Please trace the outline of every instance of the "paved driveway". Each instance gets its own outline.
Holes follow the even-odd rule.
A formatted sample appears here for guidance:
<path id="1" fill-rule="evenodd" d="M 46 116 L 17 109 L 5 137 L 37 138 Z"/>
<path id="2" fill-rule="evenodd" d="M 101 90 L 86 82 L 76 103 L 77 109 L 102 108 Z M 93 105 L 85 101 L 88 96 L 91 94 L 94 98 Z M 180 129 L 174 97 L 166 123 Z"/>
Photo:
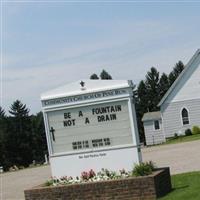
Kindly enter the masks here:
<path id="1" fill-rule="evenodd" d="M 170 166 L 171 172 L 173 174 L 191 171 L 196 171 L 196 170 L 200 171 L 200 140 L 198 141 L 188 142 L 184 143 L 158 146 L 145 148 L 142 149 L 143 159 L 145 161 L 151 160 L 155 162 L 158 167 L 166 166 Z M 0 175 L 0 200 L 23 200 L 24 198 L 24 192 L 23 194 L 24 189 L 27 189 L 45 182 L 51 175 L 49 166 L 44 166 L 42 167 L 27 169 L 15 172 L 7 173 Z M 2 190 L 3 191 L 3 195 L 1 199 Z M 1 189 L 2 186 L 4 187 Z M 2 180 L 2 184 L 1 183 Z"/>
<path id="2" fill-rule="evenodd" d="M 151 160 L 156 163 L 157 167 L 162 167 L 169 166 L 170 168 L 171 174 L 175 174 L 180 173 L 192 171 L 200 171 L 200 140 L 197 140 L 197 141 L 181 143 L 177 144 L 164 145 L 151 147 L 143 148 L 142 153 L 143 157 L 143 161 L 147 161 Z"/>
<path id="3" fill-rule="evenodd" d="M 24 198 L 24 192 L 23 194 L 24 189 L 28 189 L 34 186 L 40 185 L 40 184 L 46 182 L 44 181 L 48 180 L 51 175 L 49 166 L 44 166 L 40 167 L 32 168 L 22 170 L 15 172 L 3 173 L 5 174 L 1 175 L 0 179 L 2 182 L 2 189 L 0 190 L 0 194 L 3 192 L 2 198 L 3 199 L 1 199 L 1 195 L 0 196 L 0 200 L 17 200 L 23 200 Z"/>

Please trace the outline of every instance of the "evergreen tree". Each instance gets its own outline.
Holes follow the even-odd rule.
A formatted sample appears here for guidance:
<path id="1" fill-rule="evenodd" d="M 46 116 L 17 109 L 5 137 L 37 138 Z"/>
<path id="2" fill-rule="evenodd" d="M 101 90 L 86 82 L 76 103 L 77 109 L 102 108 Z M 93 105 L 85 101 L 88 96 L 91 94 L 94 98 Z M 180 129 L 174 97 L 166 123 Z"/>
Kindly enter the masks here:
<path id="1" fill-rule="evenodd" d="M 152 67 L 149 72 L 147 72 L 145 84 L 147 89 L 147 95 L 148 101 L 147 103 L 148 107 L 148 111 L 154 111 L 158 110 L 157 104 L 159 103 L 159 73 L 156 68 Z"/>
<path id="2" fill-rule="evenodd" d="M 4 166 L 5 164 L 5 159 L 6 161 L 5 156 L 5 144 L 4 146 L 5 142 L 6 128 L 6 118 L 4 109 L 2 109 L 1 105 L 0 108 L 0 166 Z"/>
<path id="3" fill-rule="evenodd" d="M 22 101 L 16 100 L 11 106 L 10 110 L 9 111 L 10 114 L 14 117 L 20 118 L 23 117 L 27 117 L 29 113 L 29 109 L 25 107 L 27 106 L 25 105 L 24 105 L 20 102 Z"/>
<path id="4" fill-rule="evenodd" d="M 143 125 L 142 118 L 144 114 L 144 113 L 158 110 L 157 105 L 159 101 L 159 73 L 156 68 L 152 67 L 150 70 L 150 71 L 147 72 L 145 81 L 140 81 L 140 82 L 137 89 L 137 99 L 136 108 L 138 125 L 139 133 L 141 142 L 145 142 L 144 128 Z"/>
<path id="5" fill-rule="evenodd" d="M 179 75 L 183 70 L 184 68 L 184 63 L 183 65 L 182 61 L 179 61 L 179 62 L 175 64 L 175 66 L 172 71 L 169 75 L 169 81 L 170 87 L 172 85 Z"/>
<path id="6" fill-rule="evenodd" d="M 97 73 L 96 75 L 95 73 L 91 75 L 90 78 L 91 79 L 99 79 L 99 76 L 98 78 Z"/>
<path id="7" fill-rule="evenodd" d="M 137 89 L 138 101 L 138 103 L 140 107 L 140 112 L 145 113 L 143 112 L 147 112 L 148 100 L 148 91 L 146 85 L 143 80 L 141 81 L 140 82 Z"/>
<path id="8" fill-rule="evenodd" d="M 16 100 L 11 106 L 9 112 L 11 115 L 11 117 L 9 117 L 9 128 L 8 133 L 6 139 L 6 147 L 9 151 L 7 156 L 10 162 L 10 164 L 15 165 L 21 166 L 21 165 L 26 167 L 27 166 L 32 162 L 32 151 L 31 142 L 32 138 L 31 131 L 31 123 L 29 115 L 29 109 L 23 104 L 18 100 Z"/>
<path id="9" fill-rule="evenodd" d="M 141 142 L 146 140 L 145 139 L 143 124 L 141 119 L 142 119 L 144 113 L 148 111 L 148 92 L 145 84 L 143 80 L 141 80 L 137 88 L 137 92 L 135 96 L 136 102 L 135 106 L 136 108 L 137 118 L 138 128 L 140 139 Z"/>
<path id="10" fill-rule="evenodd" d="M 112 79 L 112 76 L 109 74 L 107 74 L 109 73 L 104 70 L 103 69 L 100 75 L 101 79 L 103 80 L 107 80 Z"/>
<path id="11" fill-rule="evenodd" d="M 159 102 L 168 90 L 170 86 L 168 76 L 164 73 L 163 73 L 160 78 L 159 85 Z"/>
<path id="12" fill-rule="evenodd" d="M 42 112 L 40 112 L 35 115 L 37 116 L 33 115 L 31 116 L 32 128 L 32 147 L 33 159 L 37 162 L 44 162 L 44 155 L 47 154 L 47 145 L 45 131 L 43 116 Z"/>
<path id="13" fill-rule="evenodd" d="M 5 117 L 5 113 L 4 109 L 0 106 L 0 118 Z"/>

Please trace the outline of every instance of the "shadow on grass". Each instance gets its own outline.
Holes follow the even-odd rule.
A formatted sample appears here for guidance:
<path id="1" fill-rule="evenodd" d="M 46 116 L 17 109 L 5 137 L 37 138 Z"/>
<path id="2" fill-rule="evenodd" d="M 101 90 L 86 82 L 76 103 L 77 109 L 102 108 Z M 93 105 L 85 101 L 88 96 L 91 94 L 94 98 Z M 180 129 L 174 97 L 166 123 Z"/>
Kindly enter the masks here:
<path id="1" fill-rule="evenodd" d="M 180 190 L 182 190 L 189 187 L 189 185 L 182 185 L 184 186 L 179 186 L 173 187 L 169 193 L 163 196 L 161 196 L 158 198 L 159 200 L 164 199 L 167 197 L 173 195 L 170 193 L 177 192 Z"/>
<path id="2" fill-rule="evenodd" d="M 177 186 L 173 188 L 172 188 L 171 192 L 178 190 L 184 189 L 189 187 L 189 185 L 185 185 L 183 186 Z"/>

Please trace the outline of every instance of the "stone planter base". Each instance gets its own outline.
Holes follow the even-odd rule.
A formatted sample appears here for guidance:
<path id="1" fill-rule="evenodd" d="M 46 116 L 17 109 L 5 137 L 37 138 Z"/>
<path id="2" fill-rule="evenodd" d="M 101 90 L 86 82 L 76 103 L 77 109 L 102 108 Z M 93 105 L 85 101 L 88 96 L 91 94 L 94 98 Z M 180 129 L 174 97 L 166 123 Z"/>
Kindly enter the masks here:
<path id="1" fill-rule="evenodd" d="M 166 194 L 171 191 L 171 184 L 170 173 L 169 168 L 164 168 L 158 169 L 151 175 L 142 177 L 133 177 L 125 179 L 112 180 L 106 181 L 87 183 L 77 184 L 62 186 L 58 186 L 44 187 L 40 186 L 24 191 L 26 200 L 140 200 L 138 199 L 145 200 L 152 200 L 162 196 Z"/>

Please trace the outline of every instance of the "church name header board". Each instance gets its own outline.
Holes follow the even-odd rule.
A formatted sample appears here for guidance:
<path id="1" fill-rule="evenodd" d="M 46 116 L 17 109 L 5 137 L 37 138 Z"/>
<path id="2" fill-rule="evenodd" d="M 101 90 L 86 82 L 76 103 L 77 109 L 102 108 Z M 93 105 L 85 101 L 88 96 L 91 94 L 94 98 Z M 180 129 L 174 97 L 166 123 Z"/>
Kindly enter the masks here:
<path id="1" fill-rule="evenodd" d="M 112 170 L 131 169 L 134 163 L 138 163 L 141 159 L 139 145 L 134 103 L 133 104 L 132 90 L 131 86 L 127 87 L 127 82 L 125 81 L 124 88 L 115 89 L 111 90 L 107 89 L 103 91 L 88 93 L 87 91 L 87 83 L 91 85 L 94 82 L 86 81 L 84 91 L 77 82 L 77 86 L 82 94 L 57 98 L 58 95 L 54 94 L 56 98 L 42 100 L 43 104 L 43 111 L 45 122 L 45 127 L 51 166 L 53 176 L 59 177 L 64 176 L 79 176 L 82 171 L 92 169 L 95 171 L 100 171 L 102 167 Z M 113 83 L 112 81 L 102 82 L 105 84 Z M 101 81 L 95 82 L 101 84 Z M 58 103 L 59 107 L 55 107 Z M 95 88 L 93 85 L 91 87 Z"/>
<path id="2" fill-rule="evenodd" d="M 76 102 L 84 101 L 101 98 L 108 97 L 117 96 L 125 94 L 129 93 L 128 92 L 128 91 L 124 89 L 117 89 L 115 90 L 111 90 L 102 92 L 98 92 L 87 94 L 79 95 L 75 96 L 65 97 L 55 99 L 45 100 L 42 101 L 42 104 L 45 108 L 45 106 L 49 106 L 61 104 L 66 104 Z"/>

